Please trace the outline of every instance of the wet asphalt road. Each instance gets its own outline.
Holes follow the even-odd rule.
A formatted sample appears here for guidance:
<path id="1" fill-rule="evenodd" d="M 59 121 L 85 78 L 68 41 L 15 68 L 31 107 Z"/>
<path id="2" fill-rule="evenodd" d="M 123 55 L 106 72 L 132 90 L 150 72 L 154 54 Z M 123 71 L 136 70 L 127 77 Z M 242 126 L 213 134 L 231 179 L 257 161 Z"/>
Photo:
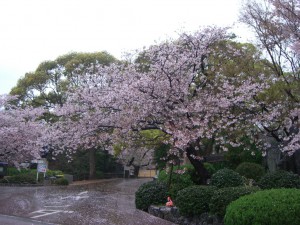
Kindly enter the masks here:
<path id="1" fill-rule="evenodd" d="M 135 209 L 134 194 L 138 187 L 150 179 L 115 179 L 111 180 L 106 180 L 96 183 L 81 185 L 71 185 L 66 187 L 60 186 L 30 187 L 16 187 L 0 186 L 0 214 L 20 217 L 22 218 L 15 218 L 15 225 L 20 225 L 23 220 L 24 224 L 38 224 L 49 223 L 69 225 L 83 225 L 87 224 L 95 225 L 99 224 L 114 225 L 171 225 L 172 223 L 153 216 L 139 210 Z M 0 224 L 14 224 L 11 220 L 15 217 L 4 217 L 0 215 Z M 41 221 L 42 223 L 31 223 L 31 220 Z"/>

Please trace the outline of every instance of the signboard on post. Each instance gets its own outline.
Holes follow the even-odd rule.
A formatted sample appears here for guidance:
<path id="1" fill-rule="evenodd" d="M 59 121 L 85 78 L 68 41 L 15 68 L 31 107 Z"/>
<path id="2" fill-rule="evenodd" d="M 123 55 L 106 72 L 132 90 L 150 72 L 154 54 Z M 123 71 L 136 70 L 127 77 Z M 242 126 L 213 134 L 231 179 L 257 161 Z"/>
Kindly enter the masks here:
<path id="1" fill-rule="evenodd" d="M 38 174 L 40 173 L 44 173 L 44 177 L 45 177 L 47 170 L 47 161 L 45 160 L 37 160 L 37 181 L 38 183 Z"/>
<path id="2" fill-rule="evenodd" d="M 37 166 L 37 171 L 39 172 L 46 173 L 47 169 L 47 165 L 43 163 L 39 163 Z"/>

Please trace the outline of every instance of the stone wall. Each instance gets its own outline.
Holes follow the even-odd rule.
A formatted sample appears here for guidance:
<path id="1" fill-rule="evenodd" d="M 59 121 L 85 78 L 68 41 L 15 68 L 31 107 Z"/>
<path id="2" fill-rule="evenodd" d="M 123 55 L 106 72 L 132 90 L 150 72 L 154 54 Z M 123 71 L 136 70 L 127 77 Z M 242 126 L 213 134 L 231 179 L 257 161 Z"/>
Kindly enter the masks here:
<path id="1" fill-rule="evenodd" d="M 154 206 L 153 206 L 149 206 L 148 213 L 154 216 L 167 220 L 176 224 L 183 225 L 224 225 L 221 219 L 216 216 L 212 215 L 207 214 L 209 213 L 204 213 L 199 216 L 195 216 L 191 218 L 181 216 L 177 207 Z"/>

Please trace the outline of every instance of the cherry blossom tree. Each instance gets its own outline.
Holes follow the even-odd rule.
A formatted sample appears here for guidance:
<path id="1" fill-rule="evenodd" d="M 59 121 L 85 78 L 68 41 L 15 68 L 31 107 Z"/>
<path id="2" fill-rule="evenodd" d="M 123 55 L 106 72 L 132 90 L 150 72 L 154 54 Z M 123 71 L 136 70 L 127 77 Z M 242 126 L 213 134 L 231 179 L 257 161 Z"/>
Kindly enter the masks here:
<path id="1" fill-rule="evenodd" d="M 40 149 L 37 147 L 36 142 L 40 136 L 44 126 L 42 121 L 36 119 L 43 114 L 43 110 L 36 108 L 37 109 L 29 108 L 18 108 L 8 102 L 14 100 L 14 98 L 10 96 L 0 96 L 0 161 L 8 161 L 6 162 L 17 164 L 26 160 L 30 160 L 40 158 Z"/>
<path id="2" fill-rule="evenodd" d="M 259 45 L 269 60 L 266 64 L 273 72 L 276 77 L 274 83 L 266 96 L 261 100 L 261 107 L 263 112 L 259 117 L 263 121 L 260 126 L 266 135 L 273 138 L 278 144 L 280 149 L 291 155 L 300 149 L 299 117 L 300 105 L 300 85 L 299 68 L 300 62 L 299 53 L 299 46 L 300 34 L 299 30 L 300 20 L 300 4 L 299 0 L 269 0 L 259 1 L 250 0 L 245 4 L 241 13 L 241 21 L 245 23 L 255 32 Z"/>
<path id="3" fill-rule="evenodd" d="M 132 139 L 132 132 L 140 132 L 141 130 L 158 129 L 170 137 L 167 141 L 173 146 L 169 154 L 179 155 L 185 153 L 205 183 L 208 175 L 201 161 L 201 155 L 202 141 L 212 138 L 220 144 L 230 143 L 235 145 L 238 134 L 253 128 L 257 122 L 256 118 L 260 108 L 256 96 L 270 85 L 265 74 L 255 68 L 254 64 L 261 61 L 258 56 L 247 54 L 249 48 L 242 46 L 238 47 L 230 41 L 230 37 L 225 29 L 209 27 L 192 34 L 184 33 L 176 40 L 169 40 L 158 45 L 152 46 L 143 53 L 144 60 L 138 62 L 113 65 L 107 67 L 99 66 L 84 77 L 85 82 L 79 87 L 70 91 L 68 100 L 63 107 L 57 107 L 56 112 L 60 117 L 60 121 L 51 126 L 45 138 L 52 141 L 52 145 L 58 147 L 62 150 L 75 151 L 80 147 L 89 149 L 106 144 L 110 145 L 122 138 L 127 141 Z M 247 55 L 248 62 L 253 68 L 239 68 L 236 59 L 245 59 Z M 227 63 L 235 65 L 235 69 L 229 70 L 222 65 Z"/>
<path id="4" fill-rule="evenodd" d="M 114 154 L 119 160 L 123 165 L 130 166 L 134 167 L 134 174 L 136 178 L 139 173 L 139 168 L 147 166 L 153 166 L 154 160 L 155 162 L 154 156 L 154 152 L 157 147 L 164 141 L 168 139 L 168 135 L 167 135 L 159 130 L 152 130 L 143 130 L 139 132 L 131 132 L 130 139 L 128 139 L 128 134 L 126 135 L 127 137 L 120 138 L 119 133 L 118 138 L 121 142 L 113 145 Z"/>

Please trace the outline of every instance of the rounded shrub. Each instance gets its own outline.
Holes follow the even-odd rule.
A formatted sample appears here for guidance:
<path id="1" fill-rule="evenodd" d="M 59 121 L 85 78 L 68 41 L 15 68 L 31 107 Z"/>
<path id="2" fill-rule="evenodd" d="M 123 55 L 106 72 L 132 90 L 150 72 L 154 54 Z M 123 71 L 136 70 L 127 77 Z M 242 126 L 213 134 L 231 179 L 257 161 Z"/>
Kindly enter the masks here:
<path id="1" fill-rule="evenodd" d="M 145 211 L 147 211 L 149 206 L 155 204 L 165 204 L 167 200 L 168 195 L 167 194 L 167 186 L 165 183 L 156 181 L 153 181 L 142 184 L 135 193 L 135 202 L 136 208 Z"/>
<path id="2" fill-rule="evenodd" d="M 273 189 L 269 190 L 259 191 L 253 194 L 244 196 L 231 203 L 227 208 L 224 220 L 225 225 L 280 225 L 286 224 L 291 225 L 300 225 L 300 189 Z"/>
<path id="3" fill-rule="evenodd" d="M 210 201 L 209 208 L 211 213 L 218 216 L 223 217 L 224 217 L 226 211 L 226 207 L 232 202 L 239 198 L 239 197 L 253 193 L 259 190 L 261 190 L 257 187 L 246 187 L 240 186 L 242 187 L 232 187 L 222 188 L 215 191 Z"/>
<path id="4" fill-rule="evenodd" d="M 175 202 L 175 204 L 178 208 L 180 213 L 181 214 L 185 216 L 190 216 L 199 215 L 206 212 L 209 212 L 209 204 L 210 200 L 213 195 L 213 194 L 216 189 L 216 187 L 210 186 L 201 186 L 195 185 L 186 188 L 178 192 Z"/>
<path id="5" fill-rule="evenodd" d="M 210 184 L 219 188 L 230 187 L 242 186 L 244 183 L 243 177 L 236 172 L 230 169 L 225 168 L 220 170 L 211 176 Z"/>
<path id="6" fill-rule="evenodd" d="M 236 169 L 236 172 L 240 174 L 240 175 L 245 177 L 249 179 L 253 179 L 253 180 L 257 181 L 265 174 L 265 170 L 261 165 L 254 163 L 248 162 L 244 162 L 240 164 L 239 165 Z"/>
<path id="7" fill-rule="evenodd" d="M 59 178 L 55 180 L 55 184 L 58 185 L 69 185 L 69 181 L 67 179 L 62 177 L 63 178 Z"/>
<path id="8" fill-rule="evenodd" d="M 260 187 L 263 189 L 282 188 L 300 188 L 300 179 L 298 175 L 287 171 L 279 170 L 278 171 L 270 173 L 265 174 L 260 180 L 258 183 L 259 187 Z"/>

